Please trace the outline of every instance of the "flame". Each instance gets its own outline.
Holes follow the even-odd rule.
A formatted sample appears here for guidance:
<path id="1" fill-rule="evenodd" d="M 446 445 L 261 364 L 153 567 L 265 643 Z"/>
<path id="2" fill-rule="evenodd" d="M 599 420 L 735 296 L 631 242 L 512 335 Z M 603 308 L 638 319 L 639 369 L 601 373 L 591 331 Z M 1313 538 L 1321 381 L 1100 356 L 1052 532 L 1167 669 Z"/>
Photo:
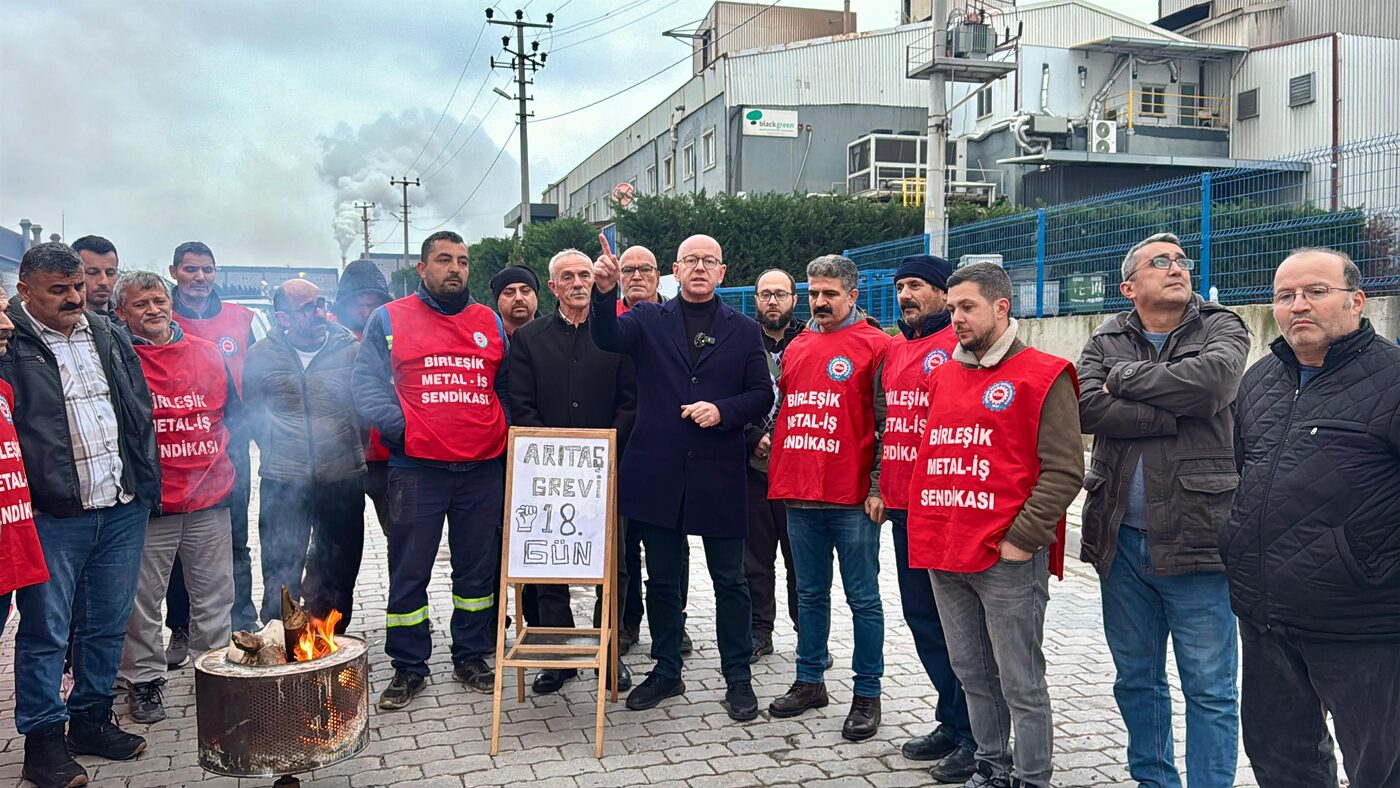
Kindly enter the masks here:
<path id="1" fill-rule="evenodd" d="M 335 641 L 335 627 L 343 617 L 339 610 L 332 609 L 325 620 L 308 616 L 309 622 L 299 639 L 295 651 L 295 657 L 298 662 L 310 661 L 337 652 L 339 648 Z"/>

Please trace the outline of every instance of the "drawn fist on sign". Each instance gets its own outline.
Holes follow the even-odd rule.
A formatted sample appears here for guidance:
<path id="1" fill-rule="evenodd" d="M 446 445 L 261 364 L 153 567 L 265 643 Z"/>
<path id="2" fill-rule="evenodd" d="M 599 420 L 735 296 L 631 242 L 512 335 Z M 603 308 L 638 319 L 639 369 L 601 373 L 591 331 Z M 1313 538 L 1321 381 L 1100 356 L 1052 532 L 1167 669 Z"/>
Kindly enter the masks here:
<path id="1" fill-rule="evenodd" d="M 527 533 L 533 531 L 535 522 L 538 516 L 539 510 L 538 506 L 527 504 L 523 504 L 518 506 L 515 512 L 516 528 L 517 532 L 523 532 Z"/>

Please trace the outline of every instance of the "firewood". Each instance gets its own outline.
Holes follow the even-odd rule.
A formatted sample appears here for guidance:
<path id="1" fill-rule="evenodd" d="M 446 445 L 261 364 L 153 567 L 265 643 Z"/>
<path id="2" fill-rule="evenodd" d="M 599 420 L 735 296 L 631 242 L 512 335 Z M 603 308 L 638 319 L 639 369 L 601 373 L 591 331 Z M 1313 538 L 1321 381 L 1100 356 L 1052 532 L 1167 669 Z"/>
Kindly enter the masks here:
<path id="1" fill-rule="evenodd" d="M 285 638 L 282 623 L 274 618 L 259 632 L 238 631 L 232 635 L 231 642 L 226 652 L 226 660 L 237 664 L 255 666 L 268 666 L 284 664 L 288 661 L 285 652 Z"/>
<path id="2" fill-rule="evenodd" d="M 284 645 L 286 661 L 291 662 L 296 661 L 296 648 L 300 639 L 309 623 L 309 618 L 305 611 L 300 604 L 293 600 L 286 586 L 282 586 L 282 605 L 283 611 L 282 624 L 284 631 Z"/>

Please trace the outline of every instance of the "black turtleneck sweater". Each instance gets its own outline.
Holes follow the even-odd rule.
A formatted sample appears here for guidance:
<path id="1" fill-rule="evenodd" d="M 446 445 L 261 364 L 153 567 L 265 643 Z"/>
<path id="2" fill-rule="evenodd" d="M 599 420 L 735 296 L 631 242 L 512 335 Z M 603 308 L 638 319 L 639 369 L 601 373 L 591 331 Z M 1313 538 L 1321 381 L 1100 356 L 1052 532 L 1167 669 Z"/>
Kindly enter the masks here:
<path id="1" fill-rule="evenodd" d="M 951 313 L 945 310 L 941 310 L 933 313 L 923 320 L 916 332 L 901 319 L 897 324 L 904 337 L 909 340 L 926 337 L 938 332 L 947 327 L 951 321 Z"/>
<path id="2" fill-rule="evenodd" d="M 718 310 L 718 298 L 712 297 L 706 301 L 697 303 L 681 299 L 680 303 L 682 313 L 685 323 L 685 332 L 692 364 L 698 361 L 704 346 L 695 340 L 699 334 L 708 335 L 712 329 L 715 316 Z"/>

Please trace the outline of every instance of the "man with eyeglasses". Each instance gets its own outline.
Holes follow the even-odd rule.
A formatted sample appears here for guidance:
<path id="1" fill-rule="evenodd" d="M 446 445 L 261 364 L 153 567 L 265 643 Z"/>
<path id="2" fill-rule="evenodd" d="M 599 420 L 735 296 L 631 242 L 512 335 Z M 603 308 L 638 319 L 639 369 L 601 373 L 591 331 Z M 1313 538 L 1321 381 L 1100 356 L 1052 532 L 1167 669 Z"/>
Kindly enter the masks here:
<path id="1" fill-rule="evenodd" d="M 258 523 L 263 583 L 262 616 L 265 621 L 282 617 L 281 588 L 285 585 L 295 600 L 304 597 L 310 613 L 324 619 L 333 608 L 343 615 L 337 628 L 342 632 L 352 619 L 353 592 L 363 552 L 365 459 L 363 444 L 349 384 L 358 346 L 351 331 L 327 320 L 327 301 L 314 283 L 298 278 L 281 283 L 272 296 L 277 328 L 250 349 L 244 373 L 244 394 L 251 430 L 260 450 L 260 506 Z"/>
<path id="2" fill-rule="evenodd" d="M 681 243 L 673 270 L 680 285 L 680 297 L 659 306 L 641 302 L 619 317 L 616 308 L 619 267 L 606 242 L 597 266 L 589 325 L 594 341 L 604 350 L 627 354 L 635 361 L 639 380 L 637 422 L 622 458 L 618 481 L 620 511 L 642 535 L 648 570 L 647 610 L 656 669 L 628 695 L 628 709 L 642 710 L 684 693 L 681 653 L 682 611 L 680 585 L 686 536 L 701 535 L 716 599 L 716 628 L 729 717 L 739 721 L 755 719 L 759 709 L 752 689 L 749 659 L 752 651 L 750 597 L 744 574 L 744 548 L 747 524 L 744 426 L 763 417 L 772 405 L 774 395 L 758 326 L 722 302 L 714 294 L 725 273 L 720 244 L 710 236 L 695 235 Z"/>
<path id="3" fill-rule="evenodd" d="M 748 453 L 749 532 L 746 542 L 745 568 L 752 602 L 753 663 L 773 652 L 772 635 L 776 619 L 775 562 L 780 550 L 786 570 L 787 611 L 795 630 L 798 625 L 796 578 L 787 525 L 786 507 L 783 501 L 768 499 L 768 466 L 776 405 L 761 421 L 744 426 Z M 755 284 L 756 311 L 776 392 L 782 356 L 790 342 L 804 331 L 802 323 L 793 319 L 796 297 L 795 279 L 780 269 L 770 269 L 761 273 Z"/>
<path id="4" fill-rule="evenodd" d="M 1400 785 L 1400 525 L 1400 349 L 1362 316 L 1366 303 L 1359 269 L 1346 253 L 1328 248 L 1303 248 L 1291 253 L 1275 271 L 1272 312 L 1282 336 L 1271 343 L 1270 352 L 1245 373 L 1236 402 L 1235 454 L 1241 481 L 1220 543 L 1243 647 L 1241 704 L 1244 745 L 1260 786 L 1337 786 L 1335 748 L 1326 717 L 1329 712 L 1351 786 Z"/>
<path id="5" fill-rule="evenodd" d="M 664 299 L 659 295 L 660 272 L 655 255 L 648 248 L 638 245 L 628 246 L 618 259 L 622 293 L 618 303 L 618 315 L 639 303 L 646 302 L 663 303 Z"/>
<path id="6" fill-rule="evenodd" d="M 1088 494 L 1083 510 L 1081 560 L 1094 566 L 1100 577 L 1105 634 L 1116 668 L 1114 693 L 1128 732 L 1128 771 L 1140 786 L 1179 788 L 1182 783 L 1174 758 L 1172 708 L 1166 666 L 1169 637 L 1186 702 L 1186 772 L 1190 786 L 1233 786 L 1238 758 L 1237 625 L 1228 605 L 1228 586 L 1220 559 L 1217 534 L 1228 516 L 1237 479 L 1234 463 L 1232 408 L 1248 354 L 1248 329 L 1235 313 L 1192 292 L 1190 276 L 1194 266 L 1174 234 L 1158 233 L 1133 246 L 1122 261 L 1120 292 L 1134 307 L 1109 318 L 1094 331 L 1079 359 L 1081 430 L 1094 436 L 1093 459 L 1083 484 Z"/>

